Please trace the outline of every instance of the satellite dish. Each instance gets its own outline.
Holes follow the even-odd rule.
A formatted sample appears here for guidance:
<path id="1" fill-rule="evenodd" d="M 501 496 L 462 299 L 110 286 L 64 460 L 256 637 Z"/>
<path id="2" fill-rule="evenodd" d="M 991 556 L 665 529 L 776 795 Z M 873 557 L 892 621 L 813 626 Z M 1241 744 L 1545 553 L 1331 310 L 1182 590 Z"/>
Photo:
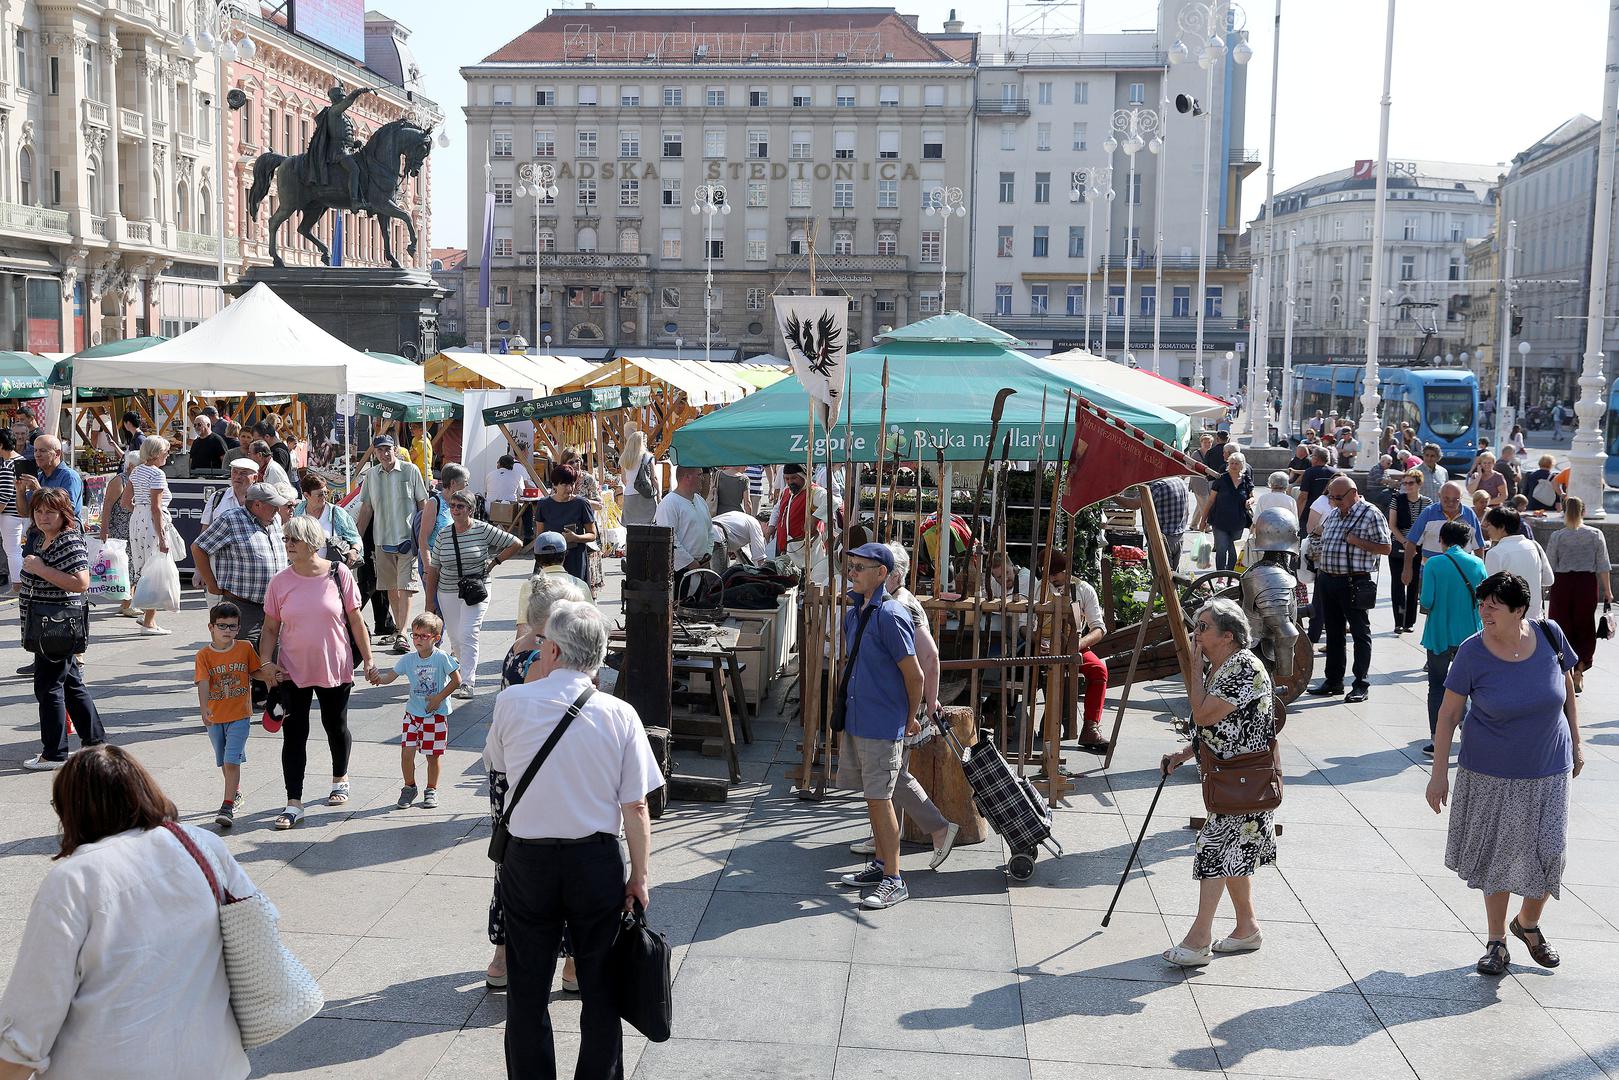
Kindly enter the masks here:
<path id="1" fill-rule="evenodd" d="M 233 111 L 238 110 L 245 106 L 248 100 L 244 91 L 239 88 L 233 88 L 226 94 L 226 102 L 229 108 Z"/>

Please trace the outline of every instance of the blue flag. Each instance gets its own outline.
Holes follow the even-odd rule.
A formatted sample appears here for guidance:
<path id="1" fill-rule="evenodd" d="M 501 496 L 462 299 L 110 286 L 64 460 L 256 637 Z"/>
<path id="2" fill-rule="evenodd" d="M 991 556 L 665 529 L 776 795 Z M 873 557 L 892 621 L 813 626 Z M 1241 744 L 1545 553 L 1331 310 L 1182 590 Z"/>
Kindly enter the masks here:
<path id="1" fill-rule="evenodd" d="M 342 212 L 333 210 L 334 219 L 332 232 L 331 255 L 331 265 L 335 267 L 343 266 L 344 238 L 344 217 Z"/>

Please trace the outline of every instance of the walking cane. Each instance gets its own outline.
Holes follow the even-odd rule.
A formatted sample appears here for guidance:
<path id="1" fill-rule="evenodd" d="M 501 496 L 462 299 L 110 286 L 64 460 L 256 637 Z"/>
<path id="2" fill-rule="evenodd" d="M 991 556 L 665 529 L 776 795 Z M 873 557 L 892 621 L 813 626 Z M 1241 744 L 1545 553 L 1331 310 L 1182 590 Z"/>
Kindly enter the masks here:
<path id="1" fill-rule="evenodd" d="M 1114 896 L 1101 923 L 1104 928 L 1108 926 L 1113 912 L 1143 841 L 1145 834 L 1169 773 L 1160 766 L 1161 779 L 1139 833 Z"/>

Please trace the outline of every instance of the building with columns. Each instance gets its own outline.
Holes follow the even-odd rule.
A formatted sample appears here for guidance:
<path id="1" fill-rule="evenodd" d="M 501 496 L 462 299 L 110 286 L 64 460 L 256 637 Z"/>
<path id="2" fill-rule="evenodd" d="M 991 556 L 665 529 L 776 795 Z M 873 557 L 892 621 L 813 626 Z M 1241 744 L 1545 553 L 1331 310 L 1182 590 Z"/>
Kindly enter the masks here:
<path id="1" fill-rule="evenodd" d="M 768 353 L 776 336 L 770 295 L 810 290 L 809 253 L 814 242 L 817 291 L 851 296 L 851 348 L 869 343 L 877 332 L 941 310 L 941 272 L 950 307 L 963 307 L 968 219 L 927 217 L 923 204 L 935 190 L 953 188 L 970 200 L 975 35 L 931 35 L 889 7 L 731 11 L 561 9 L 463 72 L 467 87 L 468 236 L 481 237 L 486 168 L 495 202 L 488 316 L 494 339 L 519 337 L 554 350 L 593 346 L 685 348 L 697 357 L 708 339 L 717 355 Z M 556 198 L 518 194 L 530 170 L 541 164 L 555 169 Z M 730 214 L 691 212 L 710 184 L 722 188 Z M 468 307 L 468 340 L 483 342 L 485 309 Z M 472 250 L 465 279 L 474 287 L 482 251 Z"/>
<path id="2" fill-rule="evenodd" d="M 437 116 L 436 107 L 420 95 L 407 99 L 405 30 L 378 15 L 376 68 L 256 17 L 237 24 L 255 43 L 255 56 L 226 64 L 222 86 L 243 91 L 248 101 L 235 115 L 219 98 L 215 56 L 187 57 L 181 46 L 185 33 L 198 30 L 197 11 L 187 0 L 123 0 L 58 7 L 29 1 L 0 11 L 0 227 L 0 348 L 67 353 L 104 340 L 185 330 L 218 310 L 219 224 L 224 220 L 226 279 L 268 259 L 262 223 L 246 223 L 242 211 L 254 156 L 264 149 L 301 152 L 308 125 L 334 81 L 380 86 L 353 114 L 362 132 L 409 113 Z M 404 195 L 421 208 L 420 264 L 425 266 L 428 176 L 426 170 Z M 353 263 L 378 262 L 380 246 L 359 227 L 349 230 Z M 314 251 L 287 244 L 288 262 L 314 262 Z M 221 153 L 226 184 L 219 184 Z"/>

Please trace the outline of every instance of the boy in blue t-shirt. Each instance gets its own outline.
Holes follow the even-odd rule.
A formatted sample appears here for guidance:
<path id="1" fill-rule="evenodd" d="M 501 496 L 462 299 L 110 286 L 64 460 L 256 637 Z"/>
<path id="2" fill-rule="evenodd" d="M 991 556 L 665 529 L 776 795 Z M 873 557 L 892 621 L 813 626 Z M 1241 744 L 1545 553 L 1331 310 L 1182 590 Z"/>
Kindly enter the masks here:
<path id="1" fill-rule="evenodd" d="M 418 793 L 415 777 L 415 757 L 418 746 L 427 759 L 427 784 L 422 804 L 425 809 L 437 807 L 441 760 L 448 738 L 445 703 L 461 684 L 457 661 L 435 646 L 442 633 L 442 619 L 430 613 L 421 613 L 412 620 L 410 628 L 415 651 L 400 657 L 392 671 L 379 675 L 373 682 L 384 686 L 402 675 L 407 679 L 410 691 L 402 728 L 401 763 L 403 785 L 397 805 L 401 809 L 410 807 Z"/>

